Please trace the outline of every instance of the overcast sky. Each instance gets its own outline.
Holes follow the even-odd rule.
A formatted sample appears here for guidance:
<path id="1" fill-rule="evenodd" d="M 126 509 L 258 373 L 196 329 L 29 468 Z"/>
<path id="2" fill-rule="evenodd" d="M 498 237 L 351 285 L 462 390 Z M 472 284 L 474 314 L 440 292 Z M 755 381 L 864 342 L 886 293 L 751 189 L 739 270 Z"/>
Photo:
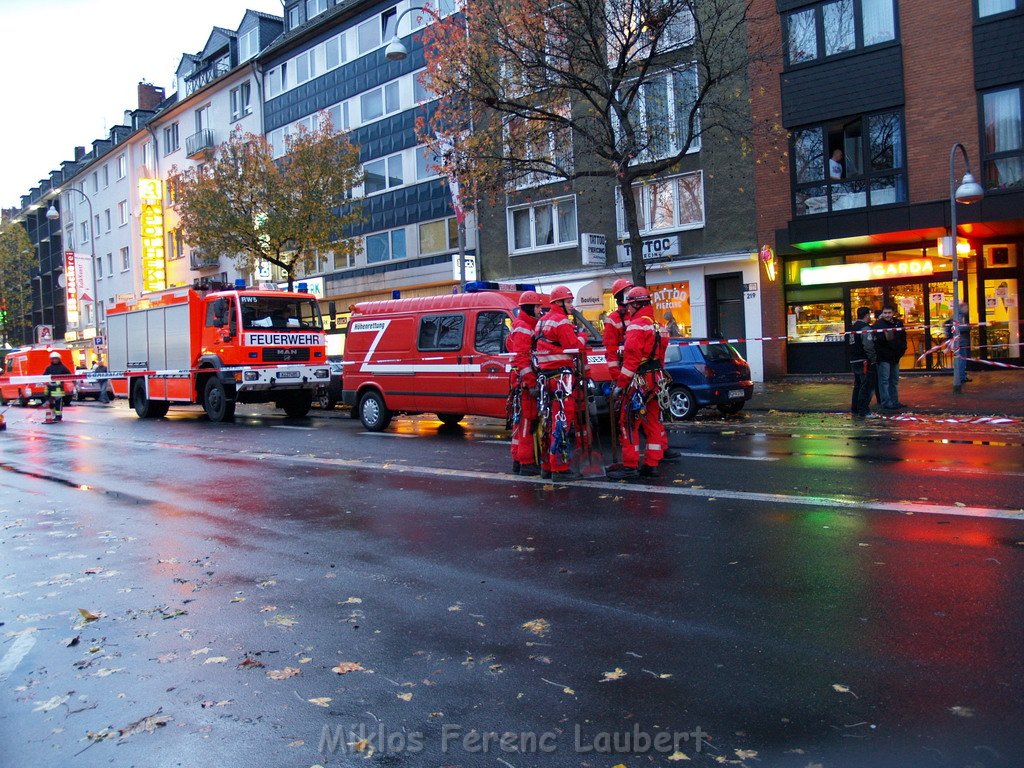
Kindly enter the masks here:
<path id="1" fill-rule="evenodd" d="M 73 147 L 80 144 L 90 150 L 92 141 L 106 137 L 113 125 L 123 122 L 124 110 L 137 108 L 137 83 L 142 79 L 164 88 L 169 96 L 173 89 L 173 75 L 183 53 L 201 51 L 214 25 L 236 30 L 247 8 L 281 16 L 281 0 L 173 0 L 161 3 L 148 3 L 137 0 L 0 0 L 0 74 L 0 98 L 5 107 L 0 123 L 0 207 L 20 207 L 20 198 L 66 159 L 73 159 Z"/>

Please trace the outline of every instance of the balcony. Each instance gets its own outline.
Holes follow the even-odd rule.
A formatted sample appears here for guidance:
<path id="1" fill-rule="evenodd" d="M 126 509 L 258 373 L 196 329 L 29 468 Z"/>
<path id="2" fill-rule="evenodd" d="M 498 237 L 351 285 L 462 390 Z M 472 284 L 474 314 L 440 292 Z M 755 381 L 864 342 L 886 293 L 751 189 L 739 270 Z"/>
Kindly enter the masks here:
<path id="1" fill-rule="evenodd" d="M 198 249 L 193 249 L 190 254 L 190 266 L 192 270 L 201 270 L 215 268 L 219 267 L 219 260 L 216 256 L 211 256 Z"/>
<path id="2" fill-rule="evenodd" d="M 206 129 L 186 138 L 186 156 L 190 158 L 212 151 L 215 145 L 213 131 L 210 129 Z"/>

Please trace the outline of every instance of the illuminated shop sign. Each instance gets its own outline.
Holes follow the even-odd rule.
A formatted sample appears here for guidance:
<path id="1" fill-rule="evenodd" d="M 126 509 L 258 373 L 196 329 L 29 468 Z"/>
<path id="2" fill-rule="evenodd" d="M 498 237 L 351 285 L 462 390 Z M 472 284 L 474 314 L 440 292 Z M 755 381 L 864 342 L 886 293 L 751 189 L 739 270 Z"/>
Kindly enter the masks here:
<path id="1" fill-rule="evenodd" d="M 75 253 L 72 251 L 65 251 L 65 269 L 66 309 L 67 321 L 69 325 L 77 325 L 79 321 L 78 290 L 78 282 L 77 278 Z"/>
<path id="2" fill-rule="evenodd" d="M 886 261 L 831 265 L 820 267 L 809 267 L 800 269 L 800 285 L 805 286 L 870 281 L 883 279 L 912 277 L 932 275 L 934 271 L 932 260 L 927 258 L 896 261 Z"/>
<path id="3" fill-rule="evenodd" d="M 158 179 L 139 179 L 139 194 L 141 206 L 140 222 L 142 245 L 143 289 L 147 292 L 167 289 L 162 202 L 162 182 Z"/>

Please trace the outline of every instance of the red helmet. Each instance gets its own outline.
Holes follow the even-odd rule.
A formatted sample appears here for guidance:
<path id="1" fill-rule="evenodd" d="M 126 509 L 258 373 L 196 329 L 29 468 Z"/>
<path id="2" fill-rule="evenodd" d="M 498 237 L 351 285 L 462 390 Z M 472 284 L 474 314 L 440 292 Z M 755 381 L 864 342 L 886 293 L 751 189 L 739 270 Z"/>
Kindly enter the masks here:
<path id="1" fill-rule="evenodd" d="M 625 303 L 649 303 L 651 300 L 650 294 L 646 288 L 642 286 L 635 286 L 628 291 L 625 296 Z"/>
<path id="2" fill-rule="evenodd" d="M 622 292 L 634 286 L 630 281 L 624 278 L 618 278 L 613 284 L 611 290 L 612 295 L 616 297 Z"/>
<path id="3" fill-rule="evenodd" d="M 552 303 L 557 301 L 566 300 L 570 301 L 574 298 L 572 292 L 568 287 L 559 285 L 550 292 L 549 298 Z"/>
<path id="4" fill-rule="evenodd" d="M 542 305 L 544 302 L 541 296 L 536 291 L 528 290 L 522 293 L 517 304 L 520 306 L 529 305 Z"/>

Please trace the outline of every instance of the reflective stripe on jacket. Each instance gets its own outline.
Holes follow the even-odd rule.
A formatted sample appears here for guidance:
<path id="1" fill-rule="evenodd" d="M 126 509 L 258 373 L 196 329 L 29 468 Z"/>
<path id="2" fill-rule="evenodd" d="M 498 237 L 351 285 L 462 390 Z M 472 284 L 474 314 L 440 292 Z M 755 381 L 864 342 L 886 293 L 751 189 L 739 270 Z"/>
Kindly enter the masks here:
<path id="1" fill-rule="evenodd" d="M 512 365 L 512 371 L 518 375 L 519 380 L 524 386 L 531 387 L 536 384 L 536 376 L 532 364 L 533 339 L 538 319 L 520 310 L 506 341 L 506 350 L 513 354 Z"/>
<path id="2" fill-rule="evenodd" d="M 575 354 L 563 350 L 582 350 L 585 345 L 585 339 L 577 334 L 572 323 L 560 306 L 555 305 L 537 323 L 535 334 L 536 340 L 535 352 L 538 366 L 541 370 L 554 370 L 573 366 Z"/>
<path id="3" fill-rule="evenodd" d="M 630 318 L 625 335 L 622 367 L 617 380 L 618 386 L 625 387 L 643 364 L 649 361 L 656 361 L 659 365 L 663 365 L 668 343 L 668 331 L 655 323 L 653 307 L 649 305 L 642 308 Z"/>

